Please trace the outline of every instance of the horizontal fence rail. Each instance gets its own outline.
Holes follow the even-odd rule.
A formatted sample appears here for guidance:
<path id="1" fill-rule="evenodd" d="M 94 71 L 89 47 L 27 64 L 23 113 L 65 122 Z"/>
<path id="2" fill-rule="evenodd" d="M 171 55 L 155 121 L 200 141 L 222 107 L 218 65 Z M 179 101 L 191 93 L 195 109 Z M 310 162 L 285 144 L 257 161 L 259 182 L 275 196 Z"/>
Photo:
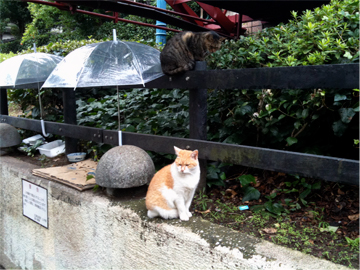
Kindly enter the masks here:
<path id="1" fill-rule="evenodd" d="M 313 89 L 318 88 L 341 89 L 351 89 L 359 87 L 359 63 L 354 64 L 343 64 L 312 66 L 281 67 L 261 68 L 255 68 L 219 70 L 207 70 L 189 71 L 183 74 L 172 76 L 163 76 L 145 84 L 145 88 L 163 88 L 194 89 L 198 88 L 207 89 Z M 123 85 L 121 89 L 134 88 L 144 88 L 144 85 Z"/>
<path id="2" fill-rule="evenodd" d="M 188 72 L 182 75 L 170 77 L 164 76 L 157 79 L 146 84 L 146 88 L 169 88 L 192 89 L 196 88 L 219 89 L 310 89 L 319 88 L 342 89 L 349 89 L 358 88 L 359 84 L 359 64 L 339 64 L 335 65 L 308 66 L 286 67 L 258 68 L 252 68 L 229 70 L 216 70 L 196 71 Z"/>
<path id="3" fill-rule="evenodd" d="M 169 137 L 126 132 L 122 132 L 122 143 L 136 146 L 148 151 L 174 154 L 173 145 L 182 148 L 195 149 L 199 149 L 199 158 L 209 160 L 235 164 L 250 167 L 281 172 L 291 174 L 298 174 L 304 176 L 336 182 L 359 185 L 359 162 L 355 160 L 313 155 L 293 152 L 255 147 L 245 146 L 182 138 Z M 87 127 L 61 123 L 57 123 L 45 121 L 46 132 L 58 135 L 113 145 L 114 146 L 118 145 L 118 131 Z M 41 132 L 41 127 L 40 120 L 27 119 L 23 118 L 0 115 L 0 122 L 9 124 L 15 127 Z"/>

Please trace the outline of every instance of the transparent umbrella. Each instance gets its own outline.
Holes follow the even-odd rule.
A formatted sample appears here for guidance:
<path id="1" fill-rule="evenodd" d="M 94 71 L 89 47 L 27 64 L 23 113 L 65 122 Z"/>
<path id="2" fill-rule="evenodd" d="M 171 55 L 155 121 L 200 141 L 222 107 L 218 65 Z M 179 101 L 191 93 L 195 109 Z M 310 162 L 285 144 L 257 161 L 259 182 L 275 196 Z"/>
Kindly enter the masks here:
<path id="1" fill-rule="evenodd" d="M 31 53 L 29 54 L 19 55 L 8 59 L 0 63 L 0 88 L 38 88 L 38 84 L 43 83 L 56 66 L 63 58 L 59 56 L 43 53 Z"/>
<path id="2" fill-rule="evenodd" d="M 159 56 L 161 52 L 151 47 L 143 44 L 132 42 L 124 42 L 115 40 L 87 45 L 77 49 L 66 56 L 63 60 L 53 71 L 45 82 L 42 88 L 69 88 L 92 87 L 142 85 L 163 75 L 161 68 Z"/>

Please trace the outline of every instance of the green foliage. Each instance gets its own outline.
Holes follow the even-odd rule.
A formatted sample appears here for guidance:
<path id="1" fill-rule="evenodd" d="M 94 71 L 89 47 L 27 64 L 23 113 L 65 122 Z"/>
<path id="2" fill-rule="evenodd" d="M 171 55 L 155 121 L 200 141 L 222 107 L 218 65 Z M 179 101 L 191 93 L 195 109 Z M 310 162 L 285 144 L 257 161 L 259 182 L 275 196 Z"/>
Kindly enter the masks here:
<path id="1" fill-rule="evenodd" d="M 353 239 L 346 237 L 345 236 L 346 241 L 352 250 L 359 252 L 359 241 L 360 239 L 358 238 Z"/>
<path id="2" fill-rule="evenodd" d="M 77 13 L 73 14 L 67 11 L 62 11 L 54 7 L 50 6 L 29 3 L 29 10 L 33 21 L 27 25 L 21 43 L 27 47 L 31 47 L 34 42 L 39 46 L 45 45 L 51 43 L 61 43 L 65 40 L 79 41 L 86 39 L 90 36 L 98 40 L 107 40 L 112 39 L 112 30 L 117 29 L 117 38 L 120 40 L 144 40 L 150 42 L 155 39 L 155 29 L 124 22 L 119 22 L 115 24 L 113 22 L 100 17 Z M 125 19 L 143 22 L 151 24 L 155 24 L 155 20 L 146 19 L 132 15 L 124 16 Z M 90 11 L 102 14 L 106 14 L 104 10 L 95 9 Z M 80 9 L 89 10 L 89 8 L 81 6 Z"/>
<path id="3" fill-rule="evenodd" d="M 9 101 L 10 100 L 20 105 L 22 111 L 31 118 L 36 119 L 40 119 L 41 115 L 40 114 L 39 97 L 38 95 L 39 93 L 37 89 L 9 89 L 8 92 Z M 63 118 L 63 106 L 62 91 L 58 89 L 42 89 L 40 93 L 41 93 L 41 97 L 44 115 L 42 117 L 44 120 L 56 122 L 60 121 L 61 122 Z"/>
<path id="4" fill-rule="evenodd" d="M 167 136 L 184 137 L 188 136 L 188 119 L 189 115 L 188 110 L 189 103 L 188 92 L 176 89 L 171 91 L 164 89 L 134 89 L 130 90 L 120 90 L 120 100 L 121 130 L 126 131 Z M 118 129 L 118 107 L 117 94 L 113 95 L 108 95 L 102 98 L 97 99 L 91 98 L 87 100 L 77 100 L 78 109 L 77 112 L 78 125 L 94 126 L 99 128 L 112 129 Z"/>
<path id="5" fill-rule="evenodd" d="M 11 29 L 10 33 L 15 37 L 15 40 L 10 42 L 5 43 L 1 43 L 1 38 L 0 41 L 0 53 L 8 53 L 12 52 L 14 53 L 22 49 L 22 47 L 20 44 L 20 40 L 25 28 L 25 25 L 31 21 L 30 13 L 27 8 L 27 3 L 25 2 L 18 1 L 0 0 L 0 37 L 5 31 L 6 27 L 10 27 Z"/>
<path id="6" fill-rule="evenodd" d="M 244 195 L 242 200 L 243 202 L 253 200 L 257 200 L 259 199 L 261 194 L 260 193 L 255 187 L 249 185 L 252 184 L 250 183 L 256 184 L 256 181 L 254 176 L 250 175 L 243 175 L 238 178 L 239 182 L 240 181 Z"/>
<path id="7" fill-rule="evenodd" d="M 208 140 L 227 143 L 240 144 L 357 159 L 359 150 L 354 146 L 354 140 L 358 139 L 358 121 L 359 113 L 358 91 L 326 89 L 316 89 L 311 91 L 299 90 L 258 89 L 254 90 L 209 90 L 208 101 Z M 359 36 L 358 26 L 359 22 L 357 5 L 359 1 L 343 1 L 333 0 L 330 4 L 299 15 L 293 12 L 293 20 L 288 23 L 266 29 L 255 36 L 245 37 L 237 41 L 227 41 L 221 50 L 208 57 L 209 68 L 244 68 L 357 62 L 359 46 L 357 41 Z M 120 108 L 121 118 L 121 130 L 144 133 L 182 137 L 188 137 L 188 91 L 157 89 L 133 89 L 121 92 Z M 108 92 L 93 95 L 77 90 L 78 120 L 81 125 L 101 127 L 108 129 L 117 129 L 117 96 Z M 85 39 L 76 31 L 76 38 L 59 40 L 66 35 L 58 35 L 49 44 L 36 48 L 40 52 L 46 52 L 64 56 L 75 49 L 88 44 L 112 39 L 112 23 L 102 23 L 93 34 L 96 39 L 90 36 Z M 38 15 L 38 19 L 33 25 L 28 27 L 28 38 L 32 32 L 40 36 L 38 25 L 43 26 L 44 31 L 57 24 L 64 28 L 72 26 L 70 19 L 67 25 L 59 23 L 66 21 L 63 12 L 39 8 L 41 5 L 29 5 L 33 15 Z M 61 121 L 62 100 L 61 91 L 46 89 L 42 97 L 46 113 L 46 120 Z M 11 90 L 10 100 L 20 103 L 23 110 L 31 110 L 33 118 L 39 117 L 37 91 L 19 90 Z M 140 31 L 145 30 L 150 33 L 148 28 L 134 26 L 128 27 L 119 23 L 116 27 L 119 39 L 129 39 L 142 38 L 140 42 L 154 46 L 151 35 Z M 212 179 L 221 183 L 225 170 L 210 169 L 210 178 L 217 174 L 218 180 Z M 21 53 L 32 52 L 30 49 Z"/>
<path id="8" fill-rule="evenodd" d="M 117 38 L 118 40 L 141 41 L 141 40 L 149 42 L 154 42 L 155 38 L 155 32 L 156 32 L 155 28 L 147 27 L 129 23 L 119 22 L 116 25 L 112 22 L 105 22 L 98 28 L 93 37 L 100 40 L 106 38 L 112 38 L 113 33 L 113 29 L 116 29 Z M 130 15 L 125 17 L 125 19 L 146 23 L 150 24 L 155 25 L 155 20 L 147 19 L 132 15 Z"/>
<path id="9" fill-rule="evenodd" d="M 37 140 L 34 145 L 28 146 L 21 146 L 21 150 L 25 152 L 29 156 L 34 157 L 35 154 L 37 150 L 37 146 L 38 147 L 43 144 L 43 141 L 41 140 Z"/>
<path id="10" fill-rule="evenodd" d="M 263 90 L 217 90 L 209 93 L 209 139 L 229 143 L 242 144 L 291 150 L 309 153 L 344 157 L 354 159 L 358 157 L 357 149 L 352 145 L 353 139 L 358 137 L 358 112 L 359 108 L 358 95 L 354 95 L 354 90 L 314 89 L 313 91 L 295 90 L 261 89 Z M 209 67 L 213 69 L 230 69 L 264 67 L 332 64 L 359 62 L 359 22 L 358 1 L 347 0 L 343 1 L 334 0 L 329 4 L 311 11 L 306 11 L 302 15 L 292 12 L 293 20 L 288 23 L 265 29 L 254 36 L 244 37 L 237 41 L 232 40 L 225 43 L 221 49 L 207 58 Z"/>
<path id="11" fill-rule="evenodd" d="M 214 185 L 215 186 L 225 186 L 224 180 L 226 180 L 226 175 L 223 169 L 226 165 L 227 164 L 222 163 L 219 165 L 215 163 L 216 164 L 210 164 L 207 168 L 207 185 L 210 187 Z"/>
<path id="12" fill-rule="evenodd" d="M 249 67 L 297 66 L 300 65 L 316 65 L 340 63 L 358 62 L 359 56 L 359 13 L 358 11 L 359 1 L 349 0 L 340 1 L 338 0 L 332 0 L 330 4 L 319 7 L 313 11 L 307 10 L 301 16 L 294 11 L 292 12 L 293 20 L 286 24 L 281 24 L 275 27 L 265 29 L 257 34 L 256 36 L 244 37 L 237 41 L 229 41 L 217 52 L 208 58 L 208 63 L 211 68 L 229 69 Z"/>
<path id="13" fill-rule="evenodd" d="M 15 56 L 17 55 L 11 52 L 9 53 L 0 53 L 0 63 L 14 56 Z"/>
<path id="14" fill-rule="evenodd" d="M 26 2 L 18 1 L 0 0 L 0 32 L 1 34 L 4 29 L 5 25 L 8 23 L 13 23 L 17 25 L 20 31 L 20 34 L 24 32 L 25 26 L 25 25 L 31 21 L 30 13 L 27 8 L 27 4 Z"/>
<path id="15" fill-rule="evenodd" d="M 305 199 L 310 195 L 313 190 L 317 190 L 321 188 L 321 182 L 319 181 L 312 184 L 307 183 L 310 182 L 304 178 L 300 178 L 298 175 L 294 175 L 294 181 L 290 182 L 285 182 L 285 187 L 280 189 L 275 189 L 268 195 L 264 197 L 268 200 L 262 205 L 256 205 L 250 208 L 253 211 L 258 212 L 260 211 L 263 215 L 267 216 L 269 215 L 275 217 L 281 215 L 286 215 L 291 211 L 295 211 L 308 206 L 308 203 Z M 296 199 L 290 199 L 286 198 L 283 203 L 279 198 L 281 194 L 286 195 L 292 193 L 296 193 Z M 275 199 L 279 199 L 276 201 Z"/>

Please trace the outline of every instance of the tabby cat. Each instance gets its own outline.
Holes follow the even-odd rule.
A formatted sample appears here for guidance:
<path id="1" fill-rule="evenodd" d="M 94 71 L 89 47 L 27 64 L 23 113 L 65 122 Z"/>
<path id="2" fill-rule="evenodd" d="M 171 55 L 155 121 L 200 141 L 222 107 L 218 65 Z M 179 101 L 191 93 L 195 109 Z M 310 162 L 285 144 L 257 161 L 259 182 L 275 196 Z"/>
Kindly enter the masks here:
<path id="1" fill-rule="evenodd" d="M 195 67 L 195 61 L 203 61 L 208 54 L 216 51 L 220 49 L 221 43 L 224 38 L 220 37 L 217 33 L 212 31 L 206 32 L 194 32 L 187 31 L 178 33 L 174 36 L 168 41 L 160 55 L 161 66 L 164 73 L 168 75 L 171 75 L 191 70 Z"/>
<path id="2" fill-rule="evenodd" d="M 188 221 L 192 215 L 189 210 L 194 194 L 200 178 L 200 168 L 198 160 L 198 150 L 192 151 L 184 150 L 174 147 L 177 157 L 174 163 L 166 166 L 156 173 L 150 183 L 146 197 L 146 207 L 148 210 L 147 214 L 149 218 L 153 218 L 159 216 L 165 219 L 170 219 L 179 218 L 184 221 Z"/>

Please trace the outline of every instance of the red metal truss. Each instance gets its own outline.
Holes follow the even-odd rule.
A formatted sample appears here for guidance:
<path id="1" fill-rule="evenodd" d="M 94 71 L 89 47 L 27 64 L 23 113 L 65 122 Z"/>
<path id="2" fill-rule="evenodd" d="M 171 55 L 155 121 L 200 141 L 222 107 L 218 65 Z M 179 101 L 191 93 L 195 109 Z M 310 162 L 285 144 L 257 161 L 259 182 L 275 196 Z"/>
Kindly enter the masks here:
<path id="1" fill-rule="evenodd" d="M 95 1 L 77 0 L 60 0 L 53 2 L 42 0 L 22 0 L 22 1 L 48 5 L 56 7 L 61 10 L 68 11 L 74 13 L 80 13 L 112 20 L 116 23 L 119 21 L 150 27 L 161 29 L 168 31 L 180 32 L 179 30 L 167 27 L 161 26 L 120 18 L 117 14 L 121 13 L 126 13 L 162 21 L 168 24 L 176 26 L 184 30 L 199 31 L 213 30 L 224 36 L 232 38 L 237 37 L 246 31 L 246 29 L 242 29 L 239 21 L 246 20 L 251 20 L 251 18 L 244 16 L 226 16 L 224 12 L 219 8 L 201 2 L 197 2 L 212 19 L 206 19 L 200 18 L 186 3 L 190 0 L 165 0 L 174 10 L 165 10 L 152 6 L 127 0 L 99 0 Z M 78 8 L 79 5 L 107 10 L 114 15 L 109 15 L 83 10 Z M 176 17 L 180 15 L 181 19 Z"/>
<path id="2" fill-rule="evenodd" d="M 221 32 L 228 35 L 232 37 L 236 36 L 240 33 L 244 33 L 246 29 L 241 29 L 241 24 L 240 19 L 249 21 L 252 19 L 247 16 L 235 16 L 237 15 L 228 16 L 224 15 L 227 14 L 219 8 L 211 5 L 200 2 L 195 2 L 212 18 L 210 22 L 206 22 L 200 21 L 196 19 L 192 19 L 182 16 L 183 19 L 196 24 L 215 31 Z M 195 12 L 187 5 L 187 2 L 191 2 L 191 0 L 165 0 L 174 10 L 180 13 L 184 14 L 188 14 L 199 18 Z"/>

